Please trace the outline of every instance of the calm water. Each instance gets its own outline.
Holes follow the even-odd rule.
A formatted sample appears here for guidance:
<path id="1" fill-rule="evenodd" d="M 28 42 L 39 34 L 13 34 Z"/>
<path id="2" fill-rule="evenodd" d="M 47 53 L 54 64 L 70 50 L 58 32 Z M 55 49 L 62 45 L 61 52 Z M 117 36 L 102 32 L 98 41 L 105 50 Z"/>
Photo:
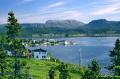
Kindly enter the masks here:
<path id="1" fill-rule="evenodd" d="M 109 51 L 113 49 L 114 45 L 115 42 L 117 38 L 120 38 L 118 37 L 80 37 L 78 38 L 56 38 L 59 40 L 67 40 L 72 41 L 78 44 L 78 45 L 62 46 L 63 45 L 59 46 L 41 46 L 41 48 L 45 49 L 53 55 L 51 56 L 54 56 L 56 58 L 60 59 L 60 60 L 65 62 L 68 63 L 79 64 L 80 58 L 80 53 L 81 51 L 81 56 L 82 66 L 86 66 L 90 61 L 92 59 L 96 58 L 100 65 L 103 67 L 104 67 L 110 64 L 109 56 L 108 56 L 110 52 Z"/>

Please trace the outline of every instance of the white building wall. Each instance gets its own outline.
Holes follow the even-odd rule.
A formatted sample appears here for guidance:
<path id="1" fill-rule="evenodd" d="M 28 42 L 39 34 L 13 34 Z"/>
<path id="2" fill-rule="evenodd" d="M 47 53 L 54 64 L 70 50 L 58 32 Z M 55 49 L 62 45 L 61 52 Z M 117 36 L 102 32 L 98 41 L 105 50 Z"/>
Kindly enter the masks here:
<path id="1" fill-rule="evenodd" d="M 47 51 L 46 53 L 44 52 L 33 52 L 33 55 L 35 59 L 47 59 Z M 45 56 L 45 58 L 42 57 Z"/>
<path id="2" fill-rule="evenodd" d="M 12 52 L 10 51 L 6 51 L 8 56 L 12 56 Z"/>

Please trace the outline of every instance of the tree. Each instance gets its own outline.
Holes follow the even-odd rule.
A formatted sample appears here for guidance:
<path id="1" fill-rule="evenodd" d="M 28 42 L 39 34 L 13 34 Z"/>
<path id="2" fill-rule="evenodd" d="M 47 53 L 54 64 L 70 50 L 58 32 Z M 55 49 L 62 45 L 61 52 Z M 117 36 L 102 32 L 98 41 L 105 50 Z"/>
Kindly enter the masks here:
<path id="1" fill-rule="evenodd" d="M 16 18 L 15 17 L 13 12 L 11 11 L 7 14 L 9 15 L 8 20 L 8 25 L 6 26 L 7 30 L 7 39 L 9 46 L 10 49 L 8 50 L 12 51 L 13 55 L 21 55 L 23 53 L 24 47 L 22 44 L 22 40 L 19 38 L 18 37 L 20 34 L 21 29 L 19 23 L 18 23 Z"/>
<path id="2" fill-rule="evenodd" d="M 120 66 L 115 66 L 115 75 L 120 76 Z"/>
<path id="3" fill-rule="evenodd" d="M 24 75 L 24 79 L 32 79 L 32 75 L 31 77 L 29 70 L 30 70 L 30 67 L 26 65 L 24 72 L 25 74 Z"/>
<path id="4" fill-rule="evenodd" d="M 62 63 L 59 65 L 59 70 L 60 74 L 59 75 L 59 79 L 70 79 L 70 77 L 68 67 L 66 64 Z"/>
<path id="5" fill-rule="evenodd" d="M 120 76 L 120 75 L 117 70 L 116 67 L 117 69 L 119 65 L 120 67 L 120 40 L 118 39 L 117 38 L 115 45 L 115 46 L 111 52 L 110 50 L 110 55 L 109 55 L 111 58 L 111 65 L 107 68 L 115 74 L 113 75 L 117 75 Z"/>
<path id="6" fill-rule="evenodd" d="M 54 66 L 51 66 L 51 69 L 49 71 L 49 79 L 54 79 L 55 73 L 55 71 Z"/>
<path id="7" fill-rule="evenodd" d="M 21 30 L 19 23 L 18 23 L 16 18 L 15 17 L 13 12 L 11 10 L 8 14 L 9 18 L 8 16 L 8 25 L 6 26 L 7 30 L 7 40 L 9 49 L 7 50 L 11 51 L 15 59 L 14 62 L 14 67 L 13 65 L 14 71 L 14 77 L 15 79 L 20 77 L 21 68 L 20 61 L 18 58 L 18 57 L 22 56 L 25 49 L 25 48 L 22 44 L 22 40 L 19 38 L 18 37 L 20 33 L 20 28 Z"/>
<path id="8" fill-rule="evenodd" d="M 99 75 L 100 71 L 100 69 L 99 65 L 95 59 L 94 59 L 90 62 L 92 63 L 88 65 L 88 68 L 84 73 L 82 77 L 82 79 L 97 79 Z"/>
<path id="9" fill-rule="evenodd" d="M 5 69 L 6 65 L 6 53 L 4 49 L 3 43 L 4 42 L 0 40 L 0 78 L 2 78 L 3 79 L 5 75 L 5 73 L 6 67 Z"/>
<path id="10" fill-rule="evenodd" d="M 91 64 L 88 65 L 88 69 L 89 69 L 94 72 L 96 73 L 94 74 L 98 75 L 100 72 L 100 67 L 96 60 L 94 58 L 91 63 Z"/>

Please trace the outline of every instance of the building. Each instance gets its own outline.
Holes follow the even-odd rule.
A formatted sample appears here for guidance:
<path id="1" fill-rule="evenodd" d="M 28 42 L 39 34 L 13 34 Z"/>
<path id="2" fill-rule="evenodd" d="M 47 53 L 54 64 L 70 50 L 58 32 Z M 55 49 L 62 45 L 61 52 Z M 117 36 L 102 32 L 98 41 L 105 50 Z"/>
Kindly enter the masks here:
<path id="1" fill-rule="evenodd" d="M 7 55 L 9 56 L 13 56 L 11 51 L 6 50 Z"/>
<path id="2" fill-rule="evenodd" d="M 31 49 L 33 50 L 29 49 L 29 50 L 32 54 L 32 57 L 35 59 L 49 59 L 48 54 L 49 53 L 45 50 L 40 48 L 35 48 L 37 49 Z"/>
<path id="3" fill-rule="evenodd" d="M 37 59 L 50 59 L 48 56 L 48 52 L 45 50 L 40 48 L 34 47 L 30 48 L 25 48 L 30 51 L 29 52 L 29 53 L 21 57 L 27 57 Z M 14 56 L 14 54 L 10 51 L 7 50 L 6 52 L 8 56 Z M 22 55 L 17 55 L 20 56 Z"/>

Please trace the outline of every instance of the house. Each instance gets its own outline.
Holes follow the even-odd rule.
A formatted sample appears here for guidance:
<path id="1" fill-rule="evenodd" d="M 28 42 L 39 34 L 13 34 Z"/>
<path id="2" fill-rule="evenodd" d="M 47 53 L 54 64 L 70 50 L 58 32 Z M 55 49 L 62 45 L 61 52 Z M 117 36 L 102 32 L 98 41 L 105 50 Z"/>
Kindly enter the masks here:
<path id="1" fill-rule="evenodd" d="M 19 57 L 24 57 L 31 58 L 32 56 L 32 54 L 28 51 L 24 52 L 22 54 L 18 54 L 17 52 L 16 56 Z M 15 53 L 11 52 L 13 51 L 6 50 L 7 57 L 8 56 L 12 56 L 10 57 L 15 56 Z"/>
<path id="2" fill-rule="evenodd" d="M 27 49 L 29 53 L 22 55 L 18 54 L 18 56 L 27 57 L 37 59 L 50 59 L 48 56 L 48 52 L 45 50 L 38 47 L 33 47 L 27 48 L 26 46 L 26 50 Z M 10 51 L 7 50 L 6 52 L 8 56 L 14 56 L 14 54 Z"/>
<path id="3" fill-rule="evenodd" d="M 48 54 L 49 53 L 45 50 L 40 48 L 35 48 L 37 49 L 31 49 L 33 50 L 29 49 L 30 53 L 31 52 L 34 59 L 49 59 Z"/>

